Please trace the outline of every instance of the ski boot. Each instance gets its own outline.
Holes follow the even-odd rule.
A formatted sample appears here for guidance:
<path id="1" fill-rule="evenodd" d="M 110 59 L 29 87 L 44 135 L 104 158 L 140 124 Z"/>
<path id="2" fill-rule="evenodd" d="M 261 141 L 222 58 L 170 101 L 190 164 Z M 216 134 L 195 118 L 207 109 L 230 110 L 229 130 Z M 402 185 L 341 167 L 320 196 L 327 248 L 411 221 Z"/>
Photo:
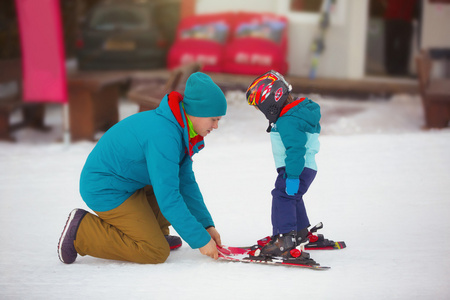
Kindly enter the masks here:
<path id="1" fill-rule="evenodd" d="M 294 230 L 286 234 L 280 234 L 272 238 L 270 242 L 261 248 L 260 255 L 265 256 L 279 256 L 283 257 L 288 255 L 289 252 L 297 246 L 297 234 Z"/>
<path id="2" fill-rule="evenodd" d="M 308 227 L 305 228 L 297 232 L 296 240 L 297 248 L 298 248 L 302 251 L 306 250 L 305 249 L 305 245 L 306 245 L 310 242 L 309 237 L 310 233 L 308 229 Z"/>
<path id="3" fill-rule="evenodd" d="M 270 261 L 276 258 L 280 258 L 284 261 L 294 264 L 311 265 L 318 265 L 312 258 L 311 260 L 309 253 L 304 251 L 304 245 L 309 242 L 308 237 L 308 229 L 306 228 L 298 232 L 292 231 L 286 234 L 280 234 L 268 239 L 267 237 L 265 245 L 250 252 L 250 259 Z"/>

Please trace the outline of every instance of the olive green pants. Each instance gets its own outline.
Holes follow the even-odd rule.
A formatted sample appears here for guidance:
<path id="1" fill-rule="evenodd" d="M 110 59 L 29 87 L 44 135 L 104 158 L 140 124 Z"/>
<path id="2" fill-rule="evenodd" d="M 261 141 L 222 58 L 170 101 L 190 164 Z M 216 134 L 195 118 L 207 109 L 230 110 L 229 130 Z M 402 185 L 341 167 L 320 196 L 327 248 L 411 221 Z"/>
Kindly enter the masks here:
<path id="1" fill-rule="evenodd" d="M 170 224 L 161 213 L 151 186 L 147 186 L 137 191 L 118 207 L 109 211 L 101 212 L 95 212 L 98 216 L 88 213 L 83 218 L 78 229 L 76 239 L 74 243 L 76 251 L 82 256 L 87 255 L 100 258 L 152 264 L 161 263 L 165 261 L 170 253 L 170 248 L 164 236 L 169 234 L 169 228 Z"/>

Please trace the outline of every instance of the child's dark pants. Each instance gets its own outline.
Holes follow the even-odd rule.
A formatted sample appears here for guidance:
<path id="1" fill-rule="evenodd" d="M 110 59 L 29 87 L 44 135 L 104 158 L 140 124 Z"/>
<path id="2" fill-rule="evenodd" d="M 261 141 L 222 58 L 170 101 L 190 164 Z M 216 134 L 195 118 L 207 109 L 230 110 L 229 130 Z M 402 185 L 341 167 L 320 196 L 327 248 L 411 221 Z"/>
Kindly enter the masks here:
<path id="1" fill-rule="evenodd" d="M 309 226 L 310 225 L 303 199 L 303 196 L 307 191 L 316 175 L 317 171 L 309 168 L 304 168 L 304 169 L 300 176 L 300 185 L 298 193 L 293 196 L 286 195 L 286 172 L 284 167 L 277 169 L 278 173 L 278 176 L 275 183 L 275 187 L 272 191 L 273 200 L 272 201 L 272 215 L 273 235 L 290 232 L 294 230 L 299 231 Z"/>

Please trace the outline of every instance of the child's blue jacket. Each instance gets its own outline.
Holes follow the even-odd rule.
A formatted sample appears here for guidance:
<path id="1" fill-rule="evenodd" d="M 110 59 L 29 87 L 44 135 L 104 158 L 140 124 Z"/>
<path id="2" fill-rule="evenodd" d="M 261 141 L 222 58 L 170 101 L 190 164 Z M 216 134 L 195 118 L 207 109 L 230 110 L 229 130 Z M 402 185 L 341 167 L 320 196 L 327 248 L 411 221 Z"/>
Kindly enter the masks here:
<path id="1" fill-rule="evenodd" d="M 287 178 L 298 178 L 305 167 L 318 171 L 315 159 L 315 154 L 320 150 L 320 144 L 318 138 L 321 129 L 319 121 L 321 117 L 320 106 L 316 103 L 307 98 L 303 98 L 286 106 L 281 113 L 270 133 L 272 146 L 272 150 L 275 161 L 276 168 L 285 167 L 286 169 Z"/>
<path id="2" fill-rule="evenodd" d="M 80 194 L 90 209 L 97 211 L 107 211 L 118 207 L 136 191 L 147 185 L 152 185 L 159 206 L 162 213 L 181 237 L 193 248 L 200 248 L 207 244 L 211 238 L 205 228 L 214 224 L 210 214 L 207 209 L 193 173 L 191 156 L 204 147 L 203 137 L 198 136 L 193 140 L 189 140 L 187 120 L 181 104 L 182 97 L 177 91 L 165 96 L 157 109 L 134 114 L 111 127 L 102 137 L 89 155 L 81 173 L 80 184 Z"/>

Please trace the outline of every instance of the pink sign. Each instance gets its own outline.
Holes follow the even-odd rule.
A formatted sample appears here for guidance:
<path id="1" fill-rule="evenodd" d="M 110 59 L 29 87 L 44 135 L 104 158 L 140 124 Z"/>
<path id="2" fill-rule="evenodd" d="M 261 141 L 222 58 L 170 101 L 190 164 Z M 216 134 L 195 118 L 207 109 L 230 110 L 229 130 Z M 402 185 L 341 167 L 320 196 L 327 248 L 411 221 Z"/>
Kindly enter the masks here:
<path id="1" fill-rule="evenodd" d="M 64 48 L 62 26 L 60 14 L 59 0 L 15 0 L 16 4 L 16 9 L 18 17 L 21 43 L 23 80 L 23 100 L 29 102 L 54 102 L 67 103 L 67 89 Z"/>

